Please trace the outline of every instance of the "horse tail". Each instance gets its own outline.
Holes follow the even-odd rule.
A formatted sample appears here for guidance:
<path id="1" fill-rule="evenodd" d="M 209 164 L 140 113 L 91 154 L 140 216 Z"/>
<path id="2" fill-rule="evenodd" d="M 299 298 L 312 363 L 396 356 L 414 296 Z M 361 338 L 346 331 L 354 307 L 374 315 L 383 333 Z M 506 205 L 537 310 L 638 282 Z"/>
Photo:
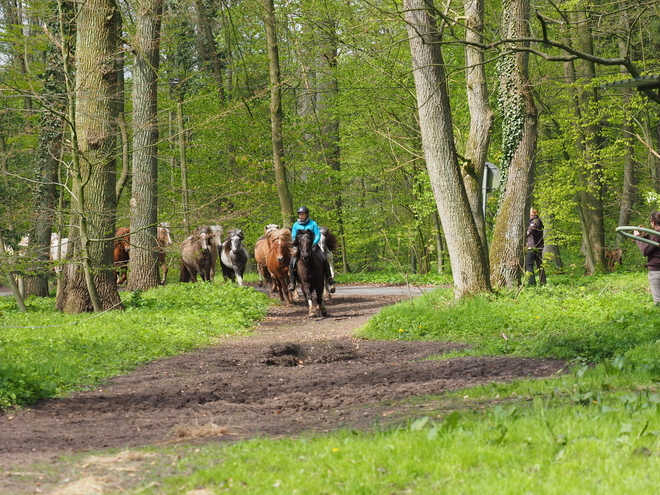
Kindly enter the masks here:
<path id="1" fill-rule="evenodd" d="M 336 236 L 331 232 L 328 229 L 326 237 L 326 245 L 329 251 L 334 252 L 332 253 L 336 252 L 339 246 L 338 240 Z"/>

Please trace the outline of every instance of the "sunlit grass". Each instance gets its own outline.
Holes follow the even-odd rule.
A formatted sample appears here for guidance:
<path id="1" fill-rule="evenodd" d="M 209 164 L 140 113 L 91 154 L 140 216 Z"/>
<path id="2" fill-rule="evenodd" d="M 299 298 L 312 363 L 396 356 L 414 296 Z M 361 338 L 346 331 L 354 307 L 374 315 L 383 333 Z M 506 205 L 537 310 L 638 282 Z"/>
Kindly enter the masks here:
<path id="1" fill-rule="evenodd" d="M 18 313 L 12 298 L 0 298 L 0 354 L 0 407 L 31 402 L 39 398 L 49 397 L 82 387 L 95 385 L 102 379 L 130 370 L 141 364 L 166 356 L 181 353 L 193 348 L 209 344 L 214 337 L 245 331 L 257 320 L 264 316 L 269 303 L 267 296 L 252 289 L 229 284 L 174 284 L 144 292 L 122 293 L 126 310 L 94 314 L 69 315 L 54 311 L 54 299 L 30 298 L 27 302 L 29 312 Z"/>

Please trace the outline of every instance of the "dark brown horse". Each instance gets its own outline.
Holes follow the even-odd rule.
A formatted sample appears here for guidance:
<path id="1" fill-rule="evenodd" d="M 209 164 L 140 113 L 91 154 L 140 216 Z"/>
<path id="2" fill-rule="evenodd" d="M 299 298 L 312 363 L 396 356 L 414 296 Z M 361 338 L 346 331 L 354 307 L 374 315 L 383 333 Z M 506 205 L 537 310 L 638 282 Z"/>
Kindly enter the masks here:
<path id="1" fill-rule="evenodd" d="M 204 281 L 210 281 L 211 259 L 210 243 L 212 243 L 213 233 L 209 227 L 198 227 L 188 238 L 184 240 L 181 246 L 181 256 L 182 258 L 180 280 L 182 282 L 196 282 L 196 277 L 198 273 Z"/>
<path id="2" fill-rule="evenodd" d="M 166 222 L 161 222 L 157 229 L 157 238 L 158 252 L 157 261 L 161 269 L 161 275 L 160 284 L 164 285 L 166 281 L 168 270 L 166 259 L 167 248 L 171 246 L 173 242 L 171 237 L 170 224 Z"/>
<path id="3" fill-rule="evenodd" d="M 288 305 L 292 303 L 292 295 L 287 289 L 289 282 L 289 266 L 291 258 L 291 252 L 292 244 L 291 233 L 289 229 L 280 229 L 269 232 L 266 236 L 269 247 L 267 255 L 266 266 L 272 282 L 271 290 L 271 294 L 277 293 L 281 301 L 286 301 Z"/>
<path id="4" fill-rule="evenodd" d="M 126 282 L 127 278 L 128 265 L 130 257 L 130 227 L 121 227 L 116 230 L 115 235 L 113 255 L 113 264 L 115 268 L 116 278 L 116 283 L 119 284 Z"/>
<path id="5" fill-rule="evenodd" d="M 327 312 L 323 300 L 323 295 L 325 278 L 323 262 L 320 256 L 315 252 L 313 243 L 314 235 L 312 231 L 306 230 L 297 232 L 296 238 L 294 244 L 298 249 L 298 258 L 296 266 L 303 293 L 307 301 L 309 309 L 309 316 L 327 316 Z M 316 296 L 316 309 L 314 306 L 312 297 L 315 292 Z"/>

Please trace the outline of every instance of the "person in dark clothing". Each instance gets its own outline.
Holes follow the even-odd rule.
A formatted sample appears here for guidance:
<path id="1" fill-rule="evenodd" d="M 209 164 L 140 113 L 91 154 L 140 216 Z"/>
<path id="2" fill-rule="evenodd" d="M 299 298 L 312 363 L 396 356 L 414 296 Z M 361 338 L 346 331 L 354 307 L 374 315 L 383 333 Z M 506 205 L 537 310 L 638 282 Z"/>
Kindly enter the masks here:
<path id="1" fill-rule="evenodd" d="M 526 271 L 529 275 L 528 285 L 532 286 L 536 285 L 534 269 L 535 263 L 539 274 L 539 281 L 542 286 L 546 283 L 546 277 L 544 269 L 542 265 L 542 256 L 544 245 L 544 226 L 538 215 L 537 209 L 530 209 L 530 220 L 526 234 L 527 236 Z"/>
<path id="2" fill-rule="evenodd" d="M 643 255 L 647 257 L 648 279 L 653 300 L 656 305 L 660 305 L 660 247 L 641 241 L 635 240 Z M 652 230 L 660 231 L 660 212 L 656 211 L 651 214 L 650 222 Z M 634 235 L 660 243 L 660 235 L 643 233 L 634 229 L 633 233 Z"/>

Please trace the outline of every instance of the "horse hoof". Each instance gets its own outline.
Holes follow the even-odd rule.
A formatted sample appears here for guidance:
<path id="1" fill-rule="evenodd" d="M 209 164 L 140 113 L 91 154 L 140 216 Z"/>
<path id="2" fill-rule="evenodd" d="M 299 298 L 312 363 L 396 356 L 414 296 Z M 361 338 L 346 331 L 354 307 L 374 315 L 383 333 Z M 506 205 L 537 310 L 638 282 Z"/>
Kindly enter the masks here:
<path id="1" fill-rule="evenodd" d="M 331 285 L 330 288 L 330 293 L 334 294 L 336 290 L 334 285 Z"/>

